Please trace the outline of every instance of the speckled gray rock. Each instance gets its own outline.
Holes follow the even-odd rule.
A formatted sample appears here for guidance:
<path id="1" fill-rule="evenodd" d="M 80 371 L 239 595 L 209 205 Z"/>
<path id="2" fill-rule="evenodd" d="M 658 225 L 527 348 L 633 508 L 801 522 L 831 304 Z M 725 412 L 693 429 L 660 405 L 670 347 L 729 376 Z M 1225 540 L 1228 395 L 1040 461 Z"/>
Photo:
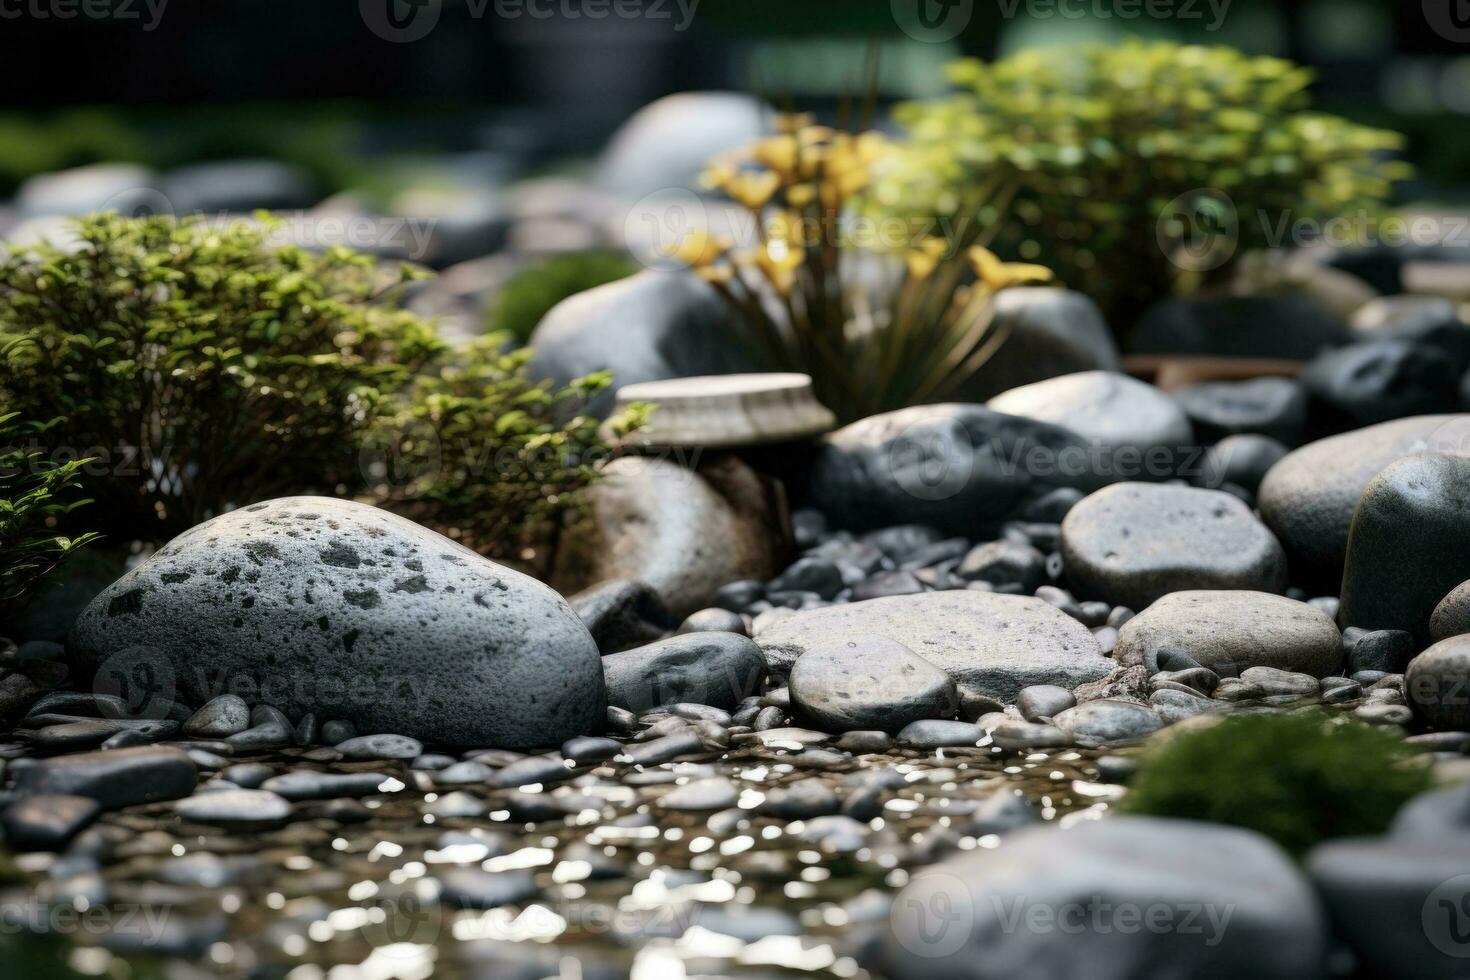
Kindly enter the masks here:
<path id="1" fill-rule="evenodd" d="M 791 529 L 781 482 L 762 476 L 731 454 L 706 454 L 693 469 L 656 457 L 624 457 L 609 463 L 587 497 L 591 520 L 562 538 L 552 582 L 567 593 L 610 578 L 644 581 L 657 592 L 676 619 L 712 604 L 718 589 L 742 579 L 770 580 L 784 565 L 791 547 Z"/>
<path id="2" fill-rule="evenodd" d="M 1297 445 L 1302 439 L 1308 412 L 1308 396 L 1299 383 L 1288 378 L 1258 378 L 1242 381 L 1203 382 L 1176 390 L 1172 394 L 1191 422 L 1199 438 L 1205 442 L 1218 441 L 1233 435 L 1254 434 L 1270 437 L 1290 446 Z"/>
<path id="3" fill-rule="evenodd" d="M 1195 589 L 1242 589 L 1280 593 L 1286 587 L 1286 557 L 1277 539 L 1238 498 L 1224 492 L 1189 487 L 1132 482 L 1103 488 L 1073 507 L 1061 525 L 1061 546 L 1068 581 L 1079 596 L 1140 609 L 1171 592 Z"/>
<path id="4" fill-rule="evenodd" d="M 978 692 L 1010 703 L 1024 686 L 1049 683 L 1069 688 L 1107 676 L 1114 663 L 1101 655 L 1096 640 L 1085 626 L 1040 599 L 973 591 L 950 591 L 876 599 L 798 612 L 755 634 L 773 670 L 786 671 L 804 653 L 831 642 L 834 637 L 879 635 L 900 643 L 950 675 L 962 692 Z"/>
<path id="5" fill-rule="evenodd" d="M 141 648 L 156 651 L 155 671 L 172 678 L 181 696 L 202 702 L 221 677 L 295 716 L 308 712 L 353 722 L 359 730 L 399 732 L 437 742 L 516 747 L 554 743 L 600 728 L 606 706 L 599 653 L 585 626 L 562 598 L 542 583 L 492 562 L 415 523 L 369 506 L 329 498 L 293 497 L 258 504 L 221 516 L 182 534 L 98 596 L 79 619 L 70 644 L 83 660 L 98 666 L 120 651 Z"/>
<path id="6" fill-rule="evenodd" d="M 1342 637 L 1330 616 L 1306 603 L 1271 594 L 1243 591 L 1189 591 L 1168 594 L 1128 622 L 1120 631 L 1114 657 L 1124 666 L 1143 665 L 1151 674 L 1160 670 L 1160 658 L 1181 653 L 1200 665 L 1231 675 L 1253 666 L 1270 666 L 1320 677 L 1334 675 L 1343 664 Z"/>
<path id="7" fill-rule="evenodd" d="M 1263 519 L 1280 540 L 1291 562 L 1293 580 L 1336 593 L 1341 581 L 1351 523 L 1360 495 L 1374 476 L 1388 464 L 1423 449 L 1441 428 L 1466 416 L 1436 415 L 1390 421 L 1311 443 L 1290 453 L 1270 469 L 1260 486 L 1258 505 Z"/>
<path id="8" fill-rule="evenodd" d="M 1446 594 L 1470 577 L 1470 458 L 1437 453 L 1419 453 L 1388 465 L 1368 483 L 1359 501 L 1351 527 L 1338 616 L 1340 624 L 1372 630 L 1396 629 L 1410 632 L 1423 642 L 1429 638 L 1430 618 Z"/>
<path id="9" fill-rule="evenodd" d="M 1101 821 L 1085 821 L 1065 831 L 1044 825 L 1014 830 L 1000 847 L 962 852 L 931 868 L 914 870 L 885 932 L 885 974 L 899 980 L 1013 980 L 1017 978 L 1086 977 L 1090 980 L 1136 980 L 1139 976 L 1252 977 L 1261 980 L 1322 980 L 1328 936 L 1326 922 L 1309 884 L 1284 851 L 1251 831 L 1191 821 L 1115 816 Z"/>
<path id="10" fill-rule="evenodd" d="M 907 408 L 867 418 L 836 430 L 820 443 L 811 476 L 812 499 L 839 526 L 860 530 L 920 521 L 949 533 L 978 538 L 994 537 L 1001 523 L 1060 486 L 1092 491 L 1110 481 L 1084 438 L 1069 430 L 1042 422 L 1005 415 L 978 405 L 954 403 Z"/>
<path id="11" fill-rule="evenodd" d="M 1410 661 L 1404 677 L 1404 695 L 1417 713 L 1434 727 L 1443 730 L 1470 730 L 1470 634 L 1451 637 L 1436 643 Z"/>
<path id="12" fill-rule="evenodd" d="M 668 704 L 687 702 L 732 709 L 744 698 L 755 692 L 767 668 L 757 644 L 743 635 L 708 631 L 678 635 L 646 646 L 603 657 L 609 701 L 612 705 L 637 712 Z"/>
<path id="13" fill-rule="evenodd" d="M 791 669 L 789 684 L 793 704 L 810 723 L 829 731 L 880 730 L 894 733 L 915 720 L 952 717 L 958 709 L 956 689 L 947 674 L 902 644 L 880 636 L 855 636 L 818 646 L 798 657 Z"/>
<path id="14" fill-rule="evenodd" d="M 1124 478 L 1144 480 L 1172 477 L 1180 448 L 1193 443 L 1193 428 L 1176 401 L 1153 386 L 1120 373 L 1105 371 L 1086 371 L 1045 380 L 1006 391 L 986 404 L 995 411 L 1062 426 L 1092 442 L 1115 463 Z"/>
<path id="15" fill-rule="evenodd" d="M 1103 744 L 1132 741 L 1142 738 L 1162 728 L 1164 724 L 1158 714 L 1147 706 L 1127 701 L 1101 699 L 1074 706 L 1058 713 L 1053 720 L 1053 725 L 1081 741 Z"/>
<path id="16" fill-rule="evenodd" d="M 1470 581 L 1466 581 L 1448 592 L 1436 606 L 1430 618 L 1430 639 L 1436 642 L 1452 636 L 1470 633 Z"/>

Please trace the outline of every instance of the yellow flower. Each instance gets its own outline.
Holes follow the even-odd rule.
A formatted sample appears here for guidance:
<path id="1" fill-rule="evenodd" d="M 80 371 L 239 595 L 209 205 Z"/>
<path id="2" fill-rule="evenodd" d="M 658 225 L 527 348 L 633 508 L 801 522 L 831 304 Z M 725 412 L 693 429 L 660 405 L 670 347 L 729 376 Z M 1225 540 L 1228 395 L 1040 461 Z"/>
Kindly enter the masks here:
<path id="1" fill-rule="evenodd" d="M 762 171 L 741 171 L 725 183 L 725 192 L 733 199 L 750 210 L 758 210 L 768 203 L 781 184 L 780 176 L 772 170 Z"/>
<path id="2" fill-rule="evenodd" d="M 934 270 L 949 248 L 948 242 L 941 238 L 928 238 L 905 256 L 910 276 L 916 279 L 927 278 Z"/>
<path id="3" fill-rule="evenodd" d="M 839 135 L 836 130 L 826 126 L 809 125 L 802 128 L 795 134 L 799 142 L 804 146 L 808 146 L 831 141 Z"/>
<path id="4" fill-rule="evenodd" d="M 778 132 L 787 135 L 791 135 L 806 127 L 812 126 L 815 116 L 811 113 L 778 113 L 775 118 L 776 127 Z"/>
<path id="5" fill-rule="evenodd" d="M 998 290 L 1027 282 L 1050 281 L 1054 276 L 1053 271 L 1041 265 L 1022 263 L 1005 263 L 991 251 L 981 246 L 973 246 L 968 254 L 979 279 L 991 290 Z"/>
<path id="6" fill-rule="evenodd" d="M 761 140 L 753 147 L 753 155 L 757 161 L 766 165 L 782 174 L 790 174 L 795 171 L 798 160 L 798 145 L 794 136 L 782 135 Z"/>
<path id="7" fill-rule="evenodd" d="M 729 163 L 717 162 L 711 162 L 700 176 L 700 184 L 707 189 L 713 190 L 723 188 L 735 177 L 737 172 L 735 167 Z"/>
<path id="8" fill-rule="evenodd" d="M 876 131 L 868 131 L 858 135 L 854 143 L 858 158 L 865 164 L 871 164 L 890 151 L 890 147 L 887 138 L 883 133 Z"/>
<path id="9" fill-rule="evenodd" d="M 789 204 L 795 207 L 804 207 L 816 198 L 817 188 L 811 182 L 790 186 L 786 193 L 786 199 Z"/>
<path id="10" fill-rule="evenodd" d="M 675 260 L 695 268 L 703 268 L 713 264 L 729 250 L 729 243 L 715 237 L 701 228 L 686 233 L 668 256 Z"/>
<path id="11" fill-rule="evenodd" d="M 715 283 L 723 283 L 728 282 L 733 278 L 734 270 L 731 264 L 727 263 L 721 263 L 695 269 L 696 275 L 708 282 Z"/>
<path id="12" fill-rule="evenodd" d="M 786 210 L 778 212 L 766 225 L 767 239 L 783 242 L 794 248 L 804 247 L 806 243 L 805 229 L 803 216 L 797 211 Z"/>
<path id="13" fill-rule="evenodd" d="M 794 286 L 796 270 L 800 268 L 805 258 L 804 249 L 776 237 L 757 251 L 756 261 L 768 278 L 783 295 L 789 293 Z"/>

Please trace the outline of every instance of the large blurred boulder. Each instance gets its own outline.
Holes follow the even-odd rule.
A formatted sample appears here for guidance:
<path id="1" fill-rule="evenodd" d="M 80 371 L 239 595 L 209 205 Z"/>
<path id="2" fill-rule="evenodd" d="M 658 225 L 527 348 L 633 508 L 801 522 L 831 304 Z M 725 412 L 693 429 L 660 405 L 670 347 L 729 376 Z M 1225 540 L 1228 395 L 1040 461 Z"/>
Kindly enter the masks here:
<path id="1" fill-rule="evenodd" d="M 771 135 L 773 130 L 770 110 L 759 100 L 746 94 L 727 92 L 689 92 L 667 96 L 644 107 L 614 134 L 596 167 L 593 182 L 603 189 L 633 199 L 658 191 L 691 188 L 711 157 Z"/>
<path id="2" fill-rule="evenodd" d="M 739 373 L 760 369 L 757 356 L 743 345 L 732 327 L 730 309 L 713 289 L 691 274 L 649 271 L 572 296 L 555 306 L 537 327 L 529 343 L 536 350 L 531 372 L 538 378 L 549 378 L 561 384 L 594 371 L 611 370 L 615 386 L 682 377 Z M 591 403 L 590 411 L 605 416 L 613 405 L 614 391 L 606 391 Z"/>
<path id="3" fill-rule="evenodd" d="M 299 169 L 279 161 L 264 159 L 241 159 L 200 163 L 168 172 L 163 181 L 163 189 L 176 214 L 199 212 L 209 214 L 225 212 L 248 213 L 258 209 L 278 210 L 310 207 L 320 197 L 313 189 L 310 178 Z"/>
<path id="4" fill-rule="evenodd" d="M 1306 366 L 1300 380 L 1315 401 L 1314 414 L 1319 427 L 1331 431 L 1340 431 L 1404 417 L 1454 411 L 1458 404 L 1458 386 L 1464 367 L 1451 356 L 1431 346 L 1406 340 L 1384 340 L 1355 344 L 1321 353 Z"/>
<path id="5" fill-rule="evenodd" d="M 1308 360 L 1324 350 L 1351 342 L 1349 327 L 1318 305 L 1302 297 L 1230 297 L 1163 300 L 1147 310 L 1138 323 L 1131 344 L 1132 353 L 1169 355 Z"/>
<path id="6" fill-rule="evenodd" d="M 157 175 L 146 167 L 121 163 L 105 163 L 85 166 L 31 177 L 20 186 L 16 196 L 16 206 L 22 218 L 53 216 L 79 216 L 101 210 L 115 210 L 127 214 L 164 207 L 165 201 L 159 192 Z"/>
<path id="7" fill-rule="evenodd" d="M 965 401 L 982 401 L 1019 386 L 1077 372 L 1120 370 L 1119 356 L 1108 326 L 1096 304 L 1082 293 L 1040 286 L 1006 289 L 995 300 L 996 329 L 1008 332 L 1007 339 L 980 371 L 962 386 L 955 398 Z"/>

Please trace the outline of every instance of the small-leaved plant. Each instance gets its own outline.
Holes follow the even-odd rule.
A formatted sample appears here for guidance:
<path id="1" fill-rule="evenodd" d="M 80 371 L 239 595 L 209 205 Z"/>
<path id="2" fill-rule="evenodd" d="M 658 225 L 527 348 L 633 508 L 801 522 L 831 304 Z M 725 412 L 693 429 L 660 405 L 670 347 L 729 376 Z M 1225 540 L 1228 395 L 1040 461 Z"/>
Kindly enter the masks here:
<path id="1" fill-rule="evenodd" d="M 1279 58 L 1249 56 L 1235 49 L 1135 40 L 1122 44 L 1028 50 L 989 64 L 972 58 L 949 65 L 948 74 L 957 91 L 948 97 L 900 106 L 895 115 L 907 132 L 873 197 L 881 213 L 904 221 L 964 223 L 987 209 L 995 181 L 1015 182 L 1012 220 L 996 239 L 997 252 L 1050 266 L 1065 285 L 1087 293 L 1102 305 L 1115 329 L 1124 334 L 1146 303 L 1201 284 L 1206 273 L 1224 275 L 1232 255 L 1289 240 L 1290 224 L 1303 219 L 1322 220 L 1373 209 L 1409 170 L 1389 157 L 1401 144 L 1399 135 L 1310 110 L 1311 71 Z"/>
<path id="2" fill-rule="evenodd" d="M 24 421 L 16 412 L 0 415 L 0 620 L 9 621 L 10 616 L 21 611 L 42 580 L 67 558 L 99 535 L 90 532 L 71 537 L 59 532 L 60 519 L 91 502 L 79 496 L 78 478 L 87 460 L 72 459 L 57 461 L 41 448 L 45 441 L 48 424 Z"/>

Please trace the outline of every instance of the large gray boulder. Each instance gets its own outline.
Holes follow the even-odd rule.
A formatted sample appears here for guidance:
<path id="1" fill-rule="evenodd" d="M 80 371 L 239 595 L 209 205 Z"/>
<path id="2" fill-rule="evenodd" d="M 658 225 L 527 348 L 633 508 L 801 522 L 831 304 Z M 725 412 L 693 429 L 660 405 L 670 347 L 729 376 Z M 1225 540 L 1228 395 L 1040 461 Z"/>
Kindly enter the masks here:
<path id="1" fill-rule="evenodd" d="M 839 527 L 860 530 L 920 522 L 953 534 L 979 538 L 994 537 L 1001 523 L 1019 514 L 1028 505 L 1060 487 L 1090 492 L 1113 480 L 1105 463 L 1083 437 L 1059 426 L 999 413 L 979 405 L 954 403 L 902 409 L 860 420 L 830 434 L 820 443 L 811 472 L 812 501 Z"/>
<path id="2" fill-rule="evenodd" d="M 1139 610 L 1170 592 L 1204 589 L 1241 589 L 1279 593 L 1287 587 L 1287 558 L 1276 538 L 1237 497 L 1223 491 L 1131 481 L 1103 488 L 1075 505 L 1061 524 L 1060 543 L 1067 579 L 1076 594 Z"/>
<path id="3" fill-rule="evenodd" d="M 1344 628 L 1354 626 L 1370 630 L 1401 630 L 1414 633 L 1422 642 L 1430 636 L 1430 618 L 1444 597 L 1470 576 L 1470 458 L 1437 453 L 1421 453 L 1394 462 L 1377 474 L 1363 490 L 1352 522 L 1342 586 L 1339 621 Z"/>
<path id="4" fill-rule="evenodd" d="M 962 386 L 956 398 L 967 401 L 982 401 L 1012 389 L 1051 378 L 1080 372 L 1121 370 L 1121 361 L 1111 333 L 1099 308 L 1087 295 L 1078 292 L 1048 287 L 1021 287 L 1004 290 L 995 298 L 995 328 L 1006 333 L 1006 339 L 980 371 Z"/>
<path id="5" fill-rule="evenodd" d="M 594 169 L 593 180 L 598 187 L 633 200 L 653 192 L 691 189 L 712 156 L 755 142 L 773 132 L 770 108 L 759 99 L 744 93 L 710 91 L 672 94 L 643 107 L 615 132 Z"/>
<path id="6" fill-rule="evenodd" d="M 978 693 L 1011 703 L 1023 687 L 1048 683 L 1069 689 L 1106 676 L 1115 664 L 1103 655 L 1096 639 L 1081 623 L 1040 599 L 975 591 L 950 591 L 880 598 L 801 611 L 774 622 L 754 636 L 773 671 L 788 671 L 800 656 L 844 638 L 881 637 L 897 642 L 949 675 L 963 693 Z"/>
<path id="7" fill-rule="evenodd" d="M 1087 371 L 1020 386 L 989 400 L 987 406 L 999 412 L 1062 426 L 1083 436 L 1111 458 L 1120 479 L 1163 480 L 1174 475 L 1181 451 L 1193 443 L 1193 427 L 1176 401 L 1155 387 L 1115 371 Z"/>
<path id="8" fill-rule="evenodd" d="M 1327 931 L 1325 917 L 1309 883 L 1288 856 L 1269 840 L 1251 831 L 1199 822 L 1142 817 L 1115 817 L 1060 830 L 1044 825 L 1012 831 L 1000 847 L 966 851 L 928 869 L 916 869 L 909 884 L 895 899 L 883 944 L 886 974 L 898 980 L 1040 980 L 1069 977 L 1097 980 L 1136 980 L 1141 977 L 1214 978 L 1252 977 L 1261 980 L 1318 980 L 1326 976 Z"/>
<path id="9" fill-rule="evenodd" d="M 684 377 L 741 373 L 759 370 L 763 364 L 757 352 L 743 342 L 727 305 L 708 284 L 685 272 L 651 270 L 571 296 L 548 311 L 529 342 L 535 353 L 530 373 L 563 384 L 592 372 L 612 371 L 614 386 Z M 603 417 L 613 408 L 614 390 L 607 390 L 592 401 L 588 410 Z"/>
<path id="10" fill-rule="evenodd" d="M 1229 677 L 1251 667 L 1264 666 L 1321 677 L 1335 674 L 1343 664 L 1342 638 L 1330 615 L 1308 604 L 1277 595 L 1246 591 L 1186 591 L 1167 594 L 1121 627 L 1114 652 L 1116 661 L 1125 666 L 1144 665 L 1151 674 L 1161 669 L 1160 660 L 1177 653 Z"/>
<path id="11" fill-rule="evenodd" d="M 180 535 L 99 595 L 79 618 L 69 645 L 82 662 L 108 673 L 145 660 L 155 683 L 171 685 L 179 698 L 197 705 L 226 692 L 288 712 L 351 721 L 359 731 L 399 733 L 434 742 L 516 748 L 552 744 L 600 728 L 606 704 L 600 655 L 588 630 L 560 595 L 526 575 L 503 567 L 411 521 L 366 505 L 322 497 L 292 497 L 261 503 L 217 517 Z"/>
<path id="12" fill-rule="evenodd" d="M 1391 421 L 1313 442 L 1287 455 L 1268 472 L 1259 489 L 1258 504 L 1263 519 L 1283 543 L 1292 566 L 1293 580 L 1334 591 L 1340 585 L 1353 515 L 1363 490 L 1379 471 L 1396 460 L 1425 449 L 1432 440 L 1439 446 L 1443 441 L 1435 436 L 1450 423 L 1467 418 L 1462 415 L 1431 415 Z"/>

